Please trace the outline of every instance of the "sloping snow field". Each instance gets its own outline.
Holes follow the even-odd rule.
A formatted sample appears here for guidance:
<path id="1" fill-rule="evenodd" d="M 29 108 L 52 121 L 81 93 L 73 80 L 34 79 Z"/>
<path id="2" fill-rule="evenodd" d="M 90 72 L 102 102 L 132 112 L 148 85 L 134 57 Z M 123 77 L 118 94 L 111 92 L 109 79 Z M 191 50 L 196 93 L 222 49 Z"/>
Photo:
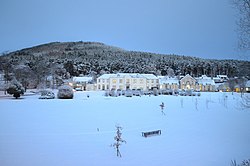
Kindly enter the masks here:
<path id="1" fill-rule="evenodd" d="M 222 93 L 201 93 L 201 97 L 175 96 L 147 96 L 127 98 L 123 96 L 119 97 L 107 97 L 103 96 L 104 92 L 76 92 L 73 100 L 62 100 L 58 99 L 46 100 L 38 99 L 39 95 L 24 96 L 20 99 L 16 100 L 9 97 L 0 97 L 0 166 L 101 166 L 105 165 L 112 166 L 136 166 L 140 165 L 149 166 L 230 166 L 231 160 L 241 161 L 250 158 L 250 109 L 242 109 L 240 94 Z M 116 156 L 116 150 L 109 145 L 114 144 L 115 128 L 116 124 L 122 126 L 122 138 L 128 142 L 121 145 L 120 151 L 122 155 L 122 159 Z M 146 138 L 142 137 L 142 131 L 162 130 L 161 136 L 153 136 Z M 165 115 L 161 112 L 160 105 L 163 101 L 165 105 L 164 111 Z"/>

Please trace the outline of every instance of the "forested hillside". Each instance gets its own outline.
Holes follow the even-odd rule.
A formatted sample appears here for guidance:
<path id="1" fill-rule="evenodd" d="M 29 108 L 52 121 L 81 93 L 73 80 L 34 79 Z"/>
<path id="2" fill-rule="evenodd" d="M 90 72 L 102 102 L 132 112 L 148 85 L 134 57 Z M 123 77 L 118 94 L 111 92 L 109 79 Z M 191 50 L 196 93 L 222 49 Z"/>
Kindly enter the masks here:
<path id="1" fill-rule="evenodd" d="M 115 73 L 119 72 L 134 73 L 152 73 L 158 75 L 166 75 L 169 68 L 174 70 L 175 75 L 182 75 L 189 74 L 195 76 L 200 76 L 204 74 L 210 76 L 214 76 L 218 74 L 225 74 L 232 77 L 250 76 L 250 61 L 224 60 L 219 60 L 203 59 L 194 57 L 173 55 L 166 55 L 143 52 L 129 51 L 116 47 L 106 45 L 102 43 L 94 42 L 81 42 L 55 42 L 28 48 L 13 52 L 0 56 L 0 70 L 5 71 L 5 74 L 14 73 L 17 77 L 24 74 L 24 73 L 38 82 L 40 82 L 48 76 L 55 75 L 63 79 L 73 76 L 86 75 L 91 75 L 96 77 L 104 73 Z"/>

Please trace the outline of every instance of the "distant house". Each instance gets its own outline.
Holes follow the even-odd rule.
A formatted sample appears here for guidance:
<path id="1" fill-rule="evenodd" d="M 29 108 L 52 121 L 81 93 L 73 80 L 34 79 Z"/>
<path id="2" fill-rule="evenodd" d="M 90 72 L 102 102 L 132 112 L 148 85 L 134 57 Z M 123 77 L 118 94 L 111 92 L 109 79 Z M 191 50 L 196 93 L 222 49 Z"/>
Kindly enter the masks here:
<path id="1" fill-rule="evenodd" d="M 85 76 L 83 77 L 73 77 L 72 80 L 71 86 L 75 89 L 86 91 L 84 90 L 94 90 L 94 86 L 93 88 L 94 85 L 92 83 L 93 79 L 94 78 Z"/>
<path id="2" fill-rule="evenodd" d="M 100 90 L 109 90 L 113 89 L 115 90 L 119 89 L 121 90 L 134 89 L 149 90 L 147 89 L 158 88 L 159 86 L 159 81 L 157 77 L 155 75 L 151 74 L 147 74 L 131 73 L 120 73 L 116 74 L 104 74 L 101 76 L 97 78 L 97 89 Z"/>
<path id="3" fill-rule="evenodd" d="M 179 79 L 175 77 L 161 76 L 157 77 L 159 78 L 159 81 L 160 89 L 169 89 L 178 90 L 179 88 Z"/>
<path id="4" fill-rule="evenodd" d="M 221 92 L 229 92 L 230 90 L 228 83 L 227 82 L 225 83 L 215 84 L 218 85 L 217 90 Z"/>
<path id="5" fill-rule="evenodd" d="M 196 79 L 192 77 L 188 74 L 187 75 L 182 78 L 181 77 L 180 84 L 180 89 L 192 89 L 196 90 L 197 88 L 197 83 Z"/>
<path id="6" fill-rule="evenodd" d="M 227 75 L 218 75 L 212 79 L 215 81 L 213 82 L 218 83 L 222 83 L 228 81 L 228 79 L 229 79 Z"/>
<path id="7" fill-rule="evenodd" d="M 249 79 L 246 83 L 246 92 L 249 93 L 250 93 L 250 81 Z"/>
<path id="8" fill-rule="evenodd" d="M 204 91 L 215 91 L 216 89 L 214 80 L 210 77 L 205 76 L 207 75 L 203 75 L 197 79 L 197 82 L 198 86 L 197 90 Z"/>

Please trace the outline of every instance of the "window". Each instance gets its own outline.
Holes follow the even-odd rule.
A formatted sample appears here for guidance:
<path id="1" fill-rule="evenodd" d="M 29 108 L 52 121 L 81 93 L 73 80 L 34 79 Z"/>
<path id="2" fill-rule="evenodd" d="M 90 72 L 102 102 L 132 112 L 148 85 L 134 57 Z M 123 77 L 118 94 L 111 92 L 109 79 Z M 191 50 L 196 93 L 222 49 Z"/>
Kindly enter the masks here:
<path id="1" fill-rule="evenodd" d="M 143 84 L 144 80 L 142 79 L 140 79 L 140 84 Z"/>
<path id="2" fill-rule="evenodd" d="M 115 79 L 113 79 L 112 82 L 114 84 L 116 84 L 117 80 Z"/>
<path id="3" fill-rule="evenodd" d="M 120 84 L 124 82 L 123 81 L 122 79 L 119 79 L 119 82 Z"/>
<path id="4" fill-rule="evenodd" d="M 130 80 L 128 79 L 126 79 L 126 83 L 130 83 Z"/>

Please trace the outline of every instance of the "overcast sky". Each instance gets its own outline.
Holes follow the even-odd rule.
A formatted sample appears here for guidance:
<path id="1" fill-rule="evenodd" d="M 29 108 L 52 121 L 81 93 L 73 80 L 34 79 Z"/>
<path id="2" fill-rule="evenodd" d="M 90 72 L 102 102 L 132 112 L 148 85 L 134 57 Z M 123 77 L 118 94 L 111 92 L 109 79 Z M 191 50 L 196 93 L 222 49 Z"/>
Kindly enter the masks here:
<path id="1" fill-rule="evenodd" d="M 232 7 L 229 0 L 0 0 L 0 52 L 8 51 L 12 51 L 50 42 L 59 41 L 95 41 L 119 47 L 127 50 L 140 51 L 168 54 L 173 54 L 193 56 L 205 58 L 230 59 L 242 59 L 242 57 L 237 49 L 236 16 L 236 12 Z"/>

